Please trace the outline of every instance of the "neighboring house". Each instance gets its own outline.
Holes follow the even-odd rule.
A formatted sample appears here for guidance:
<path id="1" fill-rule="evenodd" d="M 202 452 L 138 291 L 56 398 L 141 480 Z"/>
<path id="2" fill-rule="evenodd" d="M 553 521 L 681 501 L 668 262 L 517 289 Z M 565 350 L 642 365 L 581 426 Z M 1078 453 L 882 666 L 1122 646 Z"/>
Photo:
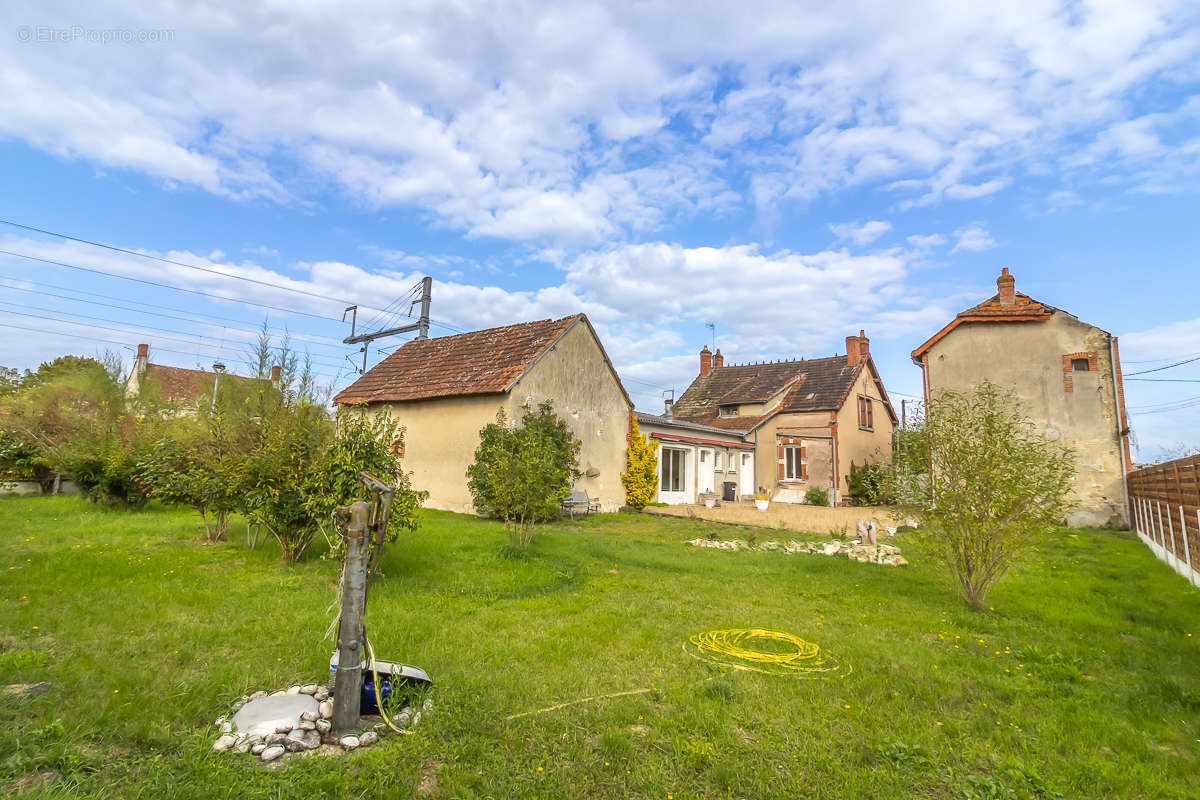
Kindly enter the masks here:
<path id="1" fill-rule="evenodd" d="M 997 280 L 998 294 L 960 314 L 911 354 L 914 362 L 922 367 L 926 401 L 942 390 L 969 391 L 985 380 L 1015 391 L 1027 414 L 1048 438 L 1070 445 L 1077 454 L 1077 474 L 1074 495 L 1078 505 L 1067 521 L 1072 526 L 1128 524 L 1125 475 L 1131 460 L 1117 337 L 1068 313 L 1015 291 L 1015 279 L 1005 267 Z"/>
<path id="2" fill-rule="evenodd" d="M 755 445 L 745 440 L 746 431 L 725 429 L 689 422 L 667 415 L 654 415 L 637 411 L 640 432 L 657 442 L 658 490 L 656 501 L 674 505 L 696 503 L 700 495 L 711 492 L 728 501 L 753 496 L 756 491 L 754 452 Z"/>
<path id="3" fill-rule="evenodd" d="M 149 344 L 138 344 L 137 355 L 134 365 L 126 381 L 126 395 L 131 397 L 139 394 L 144 387 L 152 387 L 161 400 L 186 405 L 193 404 L 202 397 L 211 397 L 220 382 L 229 381 L 241 384 L 247 384 L 256 379 L 212 371 L 182 368 L 149 363 Z M 280 366 L 273 366 L 270 381 L 272 385 L 278 386 L 280 378 Z"/>
<path id="4" fill-rule="evenodd" d="M 754 447 L 754 490 L 747 491 L 750 482 L 739 478 L 739 497 L 760 492 L 779 502 L 802 502 L 809 487 L 828 491 L 831 503 L 837 504 L 845 495 L 851 463 L 863 464 L 870 460 L 890 461 L 897 418 L 869 352 L 869 341 L 862 330 L 858 336 L 846 337 L 847 355 L 826 358 L 726 366 L 719 350 L 714 356 L 705 345 L 700 354 L 700 374 L 672 407 L 675 420 L 738 433 Z"/>
<path id="5" fill-rule="evenodd" d="M 574 488 L 585 491 L 608 511 L 624 506 L 624 488 L 620 476 L 624 469 L 633 406 L 586 315 L 579 314 L 557 320 L 543 320 L 443 337 L 409 341 L 337 395 L 333 401 L 341 406 L 366 404 L 370 409 L 389 409 L 393 418 L 406 428 L 403 450 L 398 453 L 416 488 L 430 492 L 426 507 L 459 512 L 475 512 L 465 476 L 479 442 L 479 432 L 502 408 L 510 421 L 520 419 L 523 404 L 535 405 L 548 399 L 582 443 L 578 461 L 583 475 Z"/>

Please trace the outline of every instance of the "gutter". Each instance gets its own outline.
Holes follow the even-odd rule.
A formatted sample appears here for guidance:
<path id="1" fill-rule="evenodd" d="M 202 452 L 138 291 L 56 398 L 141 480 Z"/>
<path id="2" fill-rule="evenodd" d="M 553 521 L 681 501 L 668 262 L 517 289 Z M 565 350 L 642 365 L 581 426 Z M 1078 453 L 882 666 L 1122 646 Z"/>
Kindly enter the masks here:
<path id="1" fill-rule="evenodd" d="M 1118 435 L 1118 449 L 1120 454 L 1123 492 L 1124 492 L 1124 502 L 1128 524 L 1131 516 L 1129 498 L 1128 475 L 1128 466 L 1126 458 L 1125 412 L 1120 400 L 1119 383 L 1120 379 L 1118 375 L 1116 337 L 1110 335 L 1109 339 L 1110 351 L 1110 364 L 1113 384 L 1114 406 L 1114 414 Z"/>

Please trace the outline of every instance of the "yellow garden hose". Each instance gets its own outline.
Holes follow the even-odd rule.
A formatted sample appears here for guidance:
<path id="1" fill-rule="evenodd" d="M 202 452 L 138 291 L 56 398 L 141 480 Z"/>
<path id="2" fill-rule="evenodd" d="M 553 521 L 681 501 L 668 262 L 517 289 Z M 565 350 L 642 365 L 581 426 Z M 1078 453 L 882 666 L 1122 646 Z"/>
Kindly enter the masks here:
<path id="1" fill-rule="evenodd" d="M 710 631 L 692 636 L 684 647 L 685 652 L 700 660 L 737 669 L 776 675 L 789 675 L 797 677 L 819 677 L 841 670 L 838 661 L 815 644 L 788 633 L 758 629 L 731 629 Z"/>
<path id="2" fill-rule="evenodd" d="M 407 735 L 412 735 L 412 731 L 399 728 L 391 721 L 386 712 L 385 705 L 374 652 L 364 628 L 364 642 L 369 660 L 370 669 L 373 675 L 376 703 L 383 720 L 394 732 Z"/>

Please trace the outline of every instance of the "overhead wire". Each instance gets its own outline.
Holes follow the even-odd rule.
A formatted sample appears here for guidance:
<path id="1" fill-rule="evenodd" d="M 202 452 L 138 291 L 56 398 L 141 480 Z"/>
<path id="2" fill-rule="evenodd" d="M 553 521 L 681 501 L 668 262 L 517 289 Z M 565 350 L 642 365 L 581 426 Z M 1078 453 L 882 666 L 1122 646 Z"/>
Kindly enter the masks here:
<path id="1" fill-rule="evenodd" d="M 1162 371 L 1198 361 L 1200 361 L 1200 354 L 1174 363 L 1158 367 L 1125 374 L 1125 378 Z"/>

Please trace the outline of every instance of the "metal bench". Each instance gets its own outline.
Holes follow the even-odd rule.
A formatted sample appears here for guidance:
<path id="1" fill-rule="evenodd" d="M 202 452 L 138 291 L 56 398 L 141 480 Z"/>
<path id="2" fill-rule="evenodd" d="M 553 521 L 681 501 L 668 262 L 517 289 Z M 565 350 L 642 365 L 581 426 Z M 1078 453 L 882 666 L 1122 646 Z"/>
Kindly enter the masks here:
<path id="1" fill-rule="evenodd" d="M 583 513 L 588 514 L 594 511 L 600 511 L 600 501 L 589 497 L 586 491 L 576 490 L 571 492 L 568 496 L 561 501 L 560 506 L 561 510 L 572 517 L 577 513 Z"/>

